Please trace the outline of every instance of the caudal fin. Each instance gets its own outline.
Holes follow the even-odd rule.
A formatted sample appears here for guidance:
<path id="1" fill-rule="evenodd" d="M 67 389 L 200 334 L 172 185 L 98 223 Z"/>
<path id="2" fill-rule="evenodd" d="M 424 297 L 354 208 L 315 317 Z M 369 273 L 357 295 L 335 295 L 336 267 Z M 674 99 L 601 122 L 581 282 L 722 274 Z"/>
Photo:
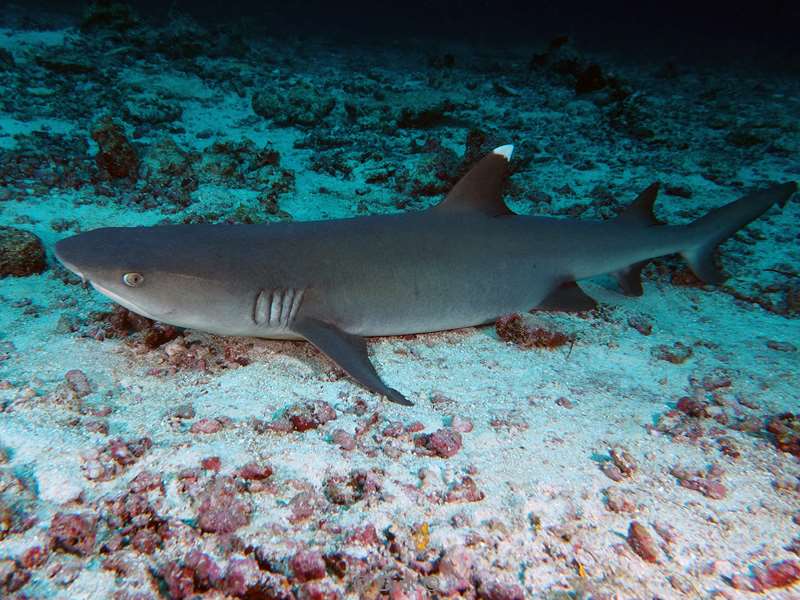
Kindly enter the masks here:
<path id="1" fill-rule="evenodd" d="M 797 190 L 797 183 L 789 182 L 751 193 L 731 203 L 711 211 L 687 226 L 695 233 L 692 237 L 696 242 L 681 252 L 695 275 L 705 282 L 715 284 L 723 283 L 725 276 L 714 264 L 713 254 L 716 247 L 739 230 L 760 216 L 776 203 L 784 206 L 788 200 Z"/>

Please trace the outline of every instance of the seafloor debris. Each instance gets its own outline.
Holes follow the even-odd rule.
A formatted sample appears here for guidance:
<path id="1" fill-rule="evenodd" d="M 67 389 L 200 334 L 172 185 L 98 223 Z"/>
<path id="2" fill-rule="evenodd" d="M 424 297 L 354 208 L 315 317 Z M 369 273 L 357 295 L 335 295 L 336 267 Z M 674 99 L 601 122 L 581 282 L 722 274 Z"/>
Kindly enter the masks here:
<path id="1" fill-rule="evenodd" d="M 774 441 L 777 448 L 800 458 L 800 414 L 795 414 L 787 412 L 773 417 L 768 422 L 766 428 L 774 437 Z"/>
<path id="2" fill-rule="evenodd" d="M 292 432 L 304 432 L 309 430 L 316 429 L 337 418 L 335 409 L 325 401 L 317 401 L 290 405 L 280 417 L 265 426 L 268 430 L 285 433 Z"/>
<path id="3" fill-rule="evenodd" d="M 760 593 L 773 589 L 793 586 L 800 581 L 800 563 L 792 559 L 754 567 L 752 575 L 734 575 L 731 579 L 731 586 L 736 589 Z"/>
<path id="4" fill-rule="evenodd" d="M 92 137 L 99 146 L 99 150 L 95 158 L 98 168 L 112 178 L 127 178 L 134 180 L 138 178 L 139 158 L 136 151 L 127 138 L 122 126 L 108 116 L 98 122 L 94 127 L 91 133 Z"/>
<path id="5" fill-rule="evenodd" d="M 217 476 L 212 479 L 206 487 L 202 495 L 202 500 L 197 513 L 197 522 L 200 529 L 205 532 L 218 533 L 231 533 L 249 522 L 251 510 L 250 506 L 239 498 L 237 489 L 233 479 L 225 476 Z"/>
<path id="6" fill-rule="evenodd" d="M 620 513 L 630 513 L 636 511 L 636 503 L 629 497 L 629 493 L 625 490 L 615 487 L 611 487 L 606 490 L 606 506 L 610 511 Z"/>
<path id="7" fill-rule="evenodd" d="M 71 514 L 57 513 L 52 519 L 49 531 L 49 536 L 51 547 L 56 550 L 62 550 L 69 553 L 87 556 L 92 552 L 95 543 L 96 531 L 96 525 L 92 518 L 78 514 Z"/>
<path id="8" fill-rule="evenodd" d="M 697 469 L 693 470 L 677 466 L 671 468 L 670 473 L 677 478 L 680 485 L 685 488 L 699 492 L 705 496 L 714 499 L 721 499 L 726 497 L 728 490 L 721 480 L 725 470 L 715 463 L 706 470 L 701 470 Z"/>
<path id="9" fill-rule="evenodd" d="M 603 461 L 600 466 L 603 473 L 611 479 L 617 482 L 622 481 L 623 479 L 632 477 L 638 468 L 637 462 L 627 450 L 621 447 L 614 447 L 609 452 L 612 461 Z"/>
<path id="10" fill-rule="evenodd" d="M 565 345 L 574 341 L 574 337 L 566 334 L 541 327 L 531 327 L 526 324 L 520 314 L 516 313 L 498 319 L 495 326 L 498 335 L 502 340 L 513 343 L 524 348 L 534 348 L 551 349 Z"/>
<path id="11" fill-rule="evenodd" d="M 645 561 L 654 563 L 658 561 L 659 555 L 658 549 L 652 536 L 642 524 L 636 521 L 632 521 L 628 529 L 627 540 L 629 545 L 633 551 Z"/>
<path id="12" fill-rule="evenodd" d="M 326 497 L 335 504 L 349 506 L 369 496 L 379 494 L 382 488 L 385 474 L 381 469 L 371 469 L 354 471 L 348 476 L 335 475 L 327 478 L 323 484 Z"/>
<path id="13" fill-rule="evenodd" d="M 442 428 L 430 434 L 423 434 L 416 436 L 415 441 L 416 447 L 425 449 L 430 455 L 448 459 L 458 453 L 462 446 L 462 438 L 459 432 L 451 428 Z"/>
<path id="14" fill-rule="evenodd" d="M 84 461 L 83 468 L 84 476 L 91 481 L 108 481 L 115 478 L 139 460 L 152 445 L 151 439 L 147 437 L 132 439 L 126 441 L 121 438 L 114 439 L 100 449 L 95 449 L 85 452 L 82 457 Z"/>
<path id="15" fill-rule="evenodd" d="M 670 346 L 663 344 L 652 349 L 652 354 L 655 358 L 676 364 L 682 364 L 685 362 L 692 356 L 693 352 L 692 348 L 679 341 Z"/>

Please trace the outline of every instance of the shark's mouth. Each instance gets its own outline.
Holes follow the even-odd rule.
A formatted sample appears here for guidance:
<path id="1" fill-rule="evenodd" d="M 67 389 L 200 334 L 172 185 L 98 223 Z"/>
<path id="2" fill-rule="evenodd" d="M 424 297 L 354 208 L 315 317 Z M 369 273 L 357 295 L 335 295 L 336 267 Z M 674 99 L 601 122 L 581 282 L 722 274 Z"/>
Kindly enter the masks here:
<path id="1" fill-rule="evenodd" d="M 124 298 L 95 282 L 90 280 L 89 282 L 95 290 L 106 296 L 122 306 L 140 315 L 153 320 L 162 320 L 164 315 L 160 316 L 156 316 L 142 308 L 135 303 L 129 300 Z M 165 315 L 172 311 L 168 311 Z"/>

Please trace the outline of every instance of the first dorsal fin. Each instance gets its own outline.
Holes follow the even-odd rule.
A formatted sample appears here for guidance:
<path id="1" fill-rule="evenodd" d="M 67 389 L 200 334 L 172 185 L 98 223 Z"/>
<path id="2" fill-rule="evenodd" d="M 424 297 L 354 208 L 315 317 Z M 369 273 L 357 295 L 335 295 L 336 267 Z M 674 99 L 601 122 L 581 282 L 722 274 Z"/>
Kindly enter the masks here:
<path id="1" fill-rule="evenodd" d="M 509 172 L 509 162 L 513 149 L 513 145 L 507 145 L 496 148 L 485 156 L 476 164 L 460 179 L 441 203 L 434 207 L 435 211 L 450 212 L 478 212 L 491 216 L 497 216 L 513 214 L 502 200 L 502 194 Z"/>
<path id="2" fill-rule="evenodd" d="M 660 186 L 659 182 L 655 182 L 642 191 L 632 203 L 617 217 L 617 221 L 622 222 L 628 222 L 645 226 L 661 225 L 663 223 L 657 219 L 654 213 L 654 205 Z"/>

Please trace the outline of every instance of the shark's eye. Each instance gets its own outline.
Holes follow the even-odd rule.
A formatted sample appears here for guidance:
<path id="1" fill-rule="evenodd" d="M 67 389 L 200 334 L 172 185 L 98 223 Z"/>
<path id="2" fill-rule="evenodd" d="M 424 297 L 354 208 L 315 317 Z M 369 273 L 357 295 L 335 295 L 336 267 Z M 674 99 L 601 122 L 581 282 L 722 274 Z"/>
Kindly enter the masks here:
<path id="1" fill-rule="evenodd" d="M 139 285 L 143 282 L 144 278 L 140 273 L 131 272 L 123 275 L 123 281 L 127 286 L 131 287 L 135 287 Z"/>

